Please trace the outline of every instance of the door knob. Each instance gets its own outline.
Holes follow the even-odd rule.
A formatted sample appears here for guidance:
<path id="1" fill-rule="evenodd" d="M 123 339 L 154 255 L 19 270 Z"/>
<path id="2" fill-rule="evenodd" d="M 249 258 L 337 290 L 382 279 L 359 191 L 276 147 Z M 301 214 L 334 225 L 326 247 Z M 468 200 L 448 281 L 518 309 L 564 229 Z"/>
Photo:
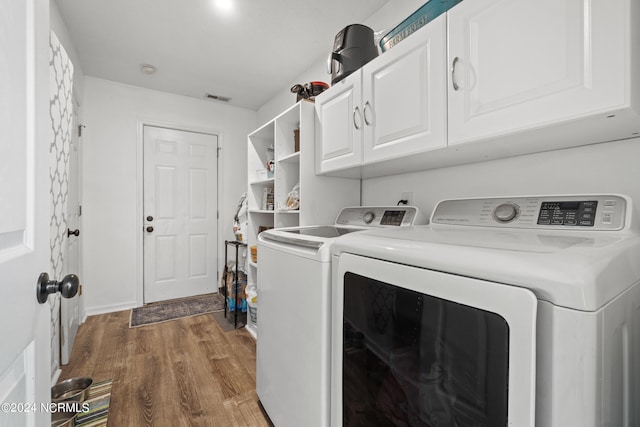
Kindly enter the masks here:
<path id="1" fill-rule="evenodd" d="M 68 274 L 59 282 L 50 279 L 48 273 L 41 273 L 37 282 L 37 299 L 40 304 L 46 303 L 49 294 L 60 292 L 63 298 L 72 298 L 77 294 L 79 286 L 79 278 L 74 274 Z"/>
<path id="2" fill-rule="evenodd" d="M 77 229 L 73 231 L 70 229 L 68 229 L 67 233 L 69 238 L 72 234 L 73 235 L 77 237 L 81 234 L 80 233 L 79 229 Z"/>
<path id="3" fill-rule="evenodd" d="M 154 231 L 154 228 L 152 226 L 148 226 L 146 229 L 146 231 L 150 233 Z"/>
<path id="4" fill-rule="evenodd" d="M 154 218 L 152 217 L 154 216 L 147 216 L 146 219 L 148 222 L 152 222 Z"/>

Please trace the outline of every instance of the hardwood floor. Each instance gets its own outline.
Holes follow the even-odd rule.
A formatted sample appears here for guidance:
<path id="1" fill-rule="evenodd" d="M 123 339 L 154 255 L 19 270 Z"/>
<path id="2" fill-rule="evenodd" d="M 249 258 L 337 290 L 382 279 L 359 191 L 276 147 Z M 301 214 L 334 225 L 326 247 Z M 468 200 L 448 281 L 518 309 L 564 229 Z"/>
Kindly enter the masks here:
<path id="1" fill-rule="evenodd" d="M 113 382 L 108 425 L 117 427 L 137 426 L 243 426 L 252 427 L 271 426 L 259 407 L 255 386 L 255 362 L 256 348 L 254 339 L 243 329 L 223 333 L 211 314 L 129 329 L 129 311 L 124 311 L 91 317 L 80 326 L 69 364 L 63 368 L 60 380 L 80 376 L 91 376 L 96 382 L 112 378 Z"/>

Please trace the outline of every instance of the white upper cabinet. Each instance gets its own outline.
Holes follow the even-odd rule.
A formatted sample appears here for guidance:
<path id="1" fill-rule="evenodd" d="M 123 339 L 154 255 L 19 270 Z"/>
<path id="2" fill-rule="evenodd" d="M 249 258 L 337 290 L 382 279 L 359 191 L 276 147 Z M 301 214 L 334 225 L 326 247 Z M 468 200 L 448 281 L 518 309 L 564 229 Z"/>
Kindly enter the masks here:
<path id="1" fill-rule="evenodd" d="M 340 82 L 316 98 L 317 118 L 320 122 L 319 149 L 323 154 L 317 172 L 365 178 L 489 160 L 640 136 L 640 0 L 464 0 L 362 68 L 344 83 Z"/>
<path id="2" fill-rule="evenodd" d="M 513 134 L 559 122 L 600 114 L 608 115 L 628 106 L 631 91 L 629 70 L 630 42 L 629 0 L 471 0 L 466 0 L 449 11 L 449 145 Z"/>
<path id="3" fill-rule="evenodd" d="M 392 50 L 363 66 L 363 80 L 362 116 L 364 122 L 363 163 L 367 164 L 446 146 L 446 108 L 446 17 L 442 15 L 428 25 L 397 45 Z"/>
<path id="4" fill-rule="evenodd" d="M 318 173 L 332 172 L 374 163 L 446 146 L 446 16 L 442 15 L 384 54 L 376 58 L 316 98 L 316 110 L 319 123 L 318 146 Z M 351 169 L 355 176 L 360 171 Z"/>
<path id="5" fill-rule="evenodd" d="M 315 105 L 318 122 L 318 133 L 316 137 L 318 141 L 316 155 L 318 162 L 316 168 L 318 173 L 325 173 L 360 165 L 362 161 L 362 136 L 364 124 L 360 105 L 361 99 L 361 71 L 357 71 L 336 84 L 331 89 L 316 97 Z"/>

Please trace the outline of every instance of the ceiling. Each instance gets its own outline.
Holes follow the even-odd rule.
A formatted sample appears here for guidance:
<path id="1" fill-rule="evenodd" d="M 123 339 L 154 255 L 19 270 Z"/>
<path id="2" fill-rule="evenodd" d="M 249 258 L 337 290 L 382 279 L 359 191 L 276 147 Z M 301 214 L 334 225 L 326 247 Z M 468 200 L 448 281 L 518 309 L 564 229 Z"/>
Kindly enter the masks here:
<path id="1" fill-rule="evenodd" d="M 293 81 L 328 54 L 335 34 L 349 23 L 361 23 L 383 6 L 389 0 L 234 0 L 230 10 L 218 9 L 215 0 L 55 0 L 78 53 L 83 71 L 86 75 L 172 93 L 201 98 L 207 93 L 231 98 L 229 104 L 256 110 L 285 87 L 297 82 Z M 153 64 L 158 71 L 151 75 L 142 74 L 141 64 Z M 329 75 L 324 74 L 316 78 L 329 82 Z"/>

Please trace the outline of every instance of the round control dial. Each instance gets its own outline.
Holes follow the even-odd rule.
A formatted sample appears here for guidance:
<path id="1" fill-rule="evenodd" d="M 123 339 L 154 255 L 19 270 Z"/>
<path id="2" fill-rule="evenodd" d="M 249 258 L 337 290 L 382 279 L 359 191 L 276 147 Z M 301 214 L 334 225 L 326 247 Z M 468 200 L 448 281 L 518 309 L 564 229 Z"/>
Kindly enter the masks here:
<path id="1" fill-rule="evenodd" d="M 519 213 L 519 206 L 514 203 L 505 203 L 496 207 L 493 213 L 494 218 L 499 222 L 505 223 L 515 220 Z"/>
<path id="2" fill-rule="evenodd" d="M 375 219 L 375 215 L 374 212 L 370 211 L 366 211 L 363 216 L 363 220 L 365 224 L 369 224 Z"/>

